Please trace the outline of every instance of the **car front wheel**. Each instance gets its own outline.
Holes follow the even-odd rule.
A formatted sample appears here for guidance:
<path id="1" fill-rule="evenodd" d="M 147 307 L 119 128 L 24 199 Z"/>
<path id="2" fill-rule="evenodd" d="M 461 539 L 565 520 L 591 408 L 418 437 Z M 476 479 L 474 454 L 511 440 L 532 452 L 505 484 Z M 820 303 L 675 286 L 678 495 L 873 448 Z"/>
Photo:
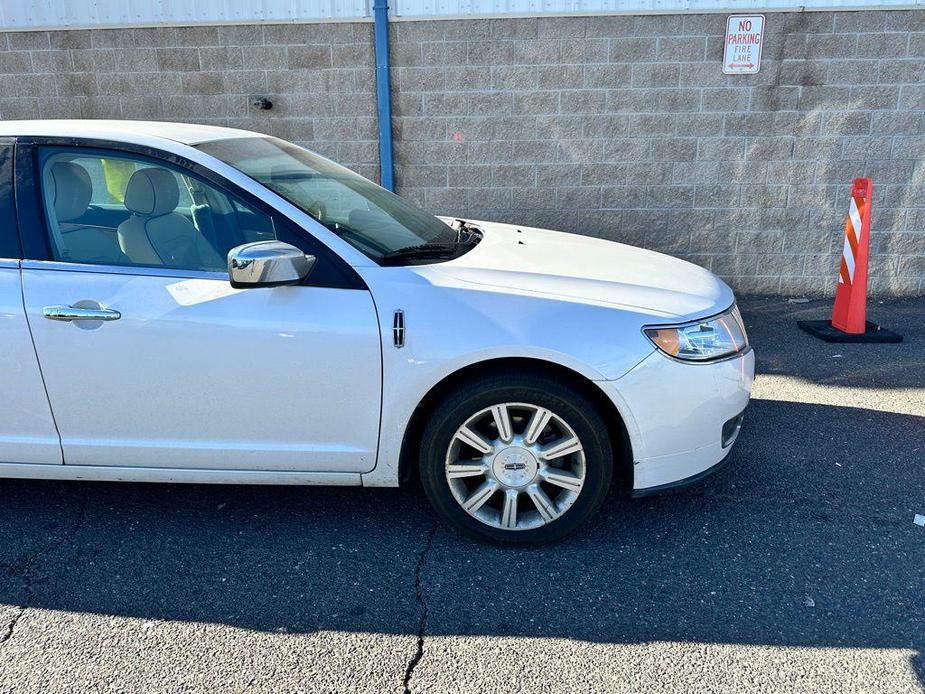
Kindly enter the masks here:
<path id="1" fill-rule="evenodd" d="M 457 389 L 436 407 L 422 435 L 420 454 L 421 478 L 428 497 L 439 513 L 454 526 L 477 537 L 505 544 L 533 544 L 556 541 L 568 535 L 598 511 L 607 494 L 612 476 L 612 451 L 606 425 L 592 401 L 578 389 L 541 375 L 507 375 L 484 376 Z"/>

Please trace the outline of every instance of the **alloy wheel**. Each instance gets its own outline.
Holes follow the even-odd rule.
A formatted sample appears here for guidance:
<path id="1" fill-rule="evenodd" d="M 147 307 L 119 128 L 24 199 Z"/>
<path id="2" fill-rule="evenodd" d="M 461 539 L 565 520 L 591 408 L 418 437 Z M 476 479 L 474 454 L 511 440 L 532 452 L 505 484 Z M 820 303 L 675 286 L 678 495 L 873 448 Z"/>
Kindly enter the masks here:
<path id="1" fill-rule="evenodd" d="M 467 513 L 488 526 L 509 531 L 526 530 L 539 527 L 556 520 L 572 506 L 580 494 L 585 481 L 586 465 L 584 448 L 574 430 L 557 414 L 546 408 L 528 403 L 510 402 L 491 406 L 472 415 L 456 431 L 448 447 L 446 458 L 446 478 L 453 496 Z"/>

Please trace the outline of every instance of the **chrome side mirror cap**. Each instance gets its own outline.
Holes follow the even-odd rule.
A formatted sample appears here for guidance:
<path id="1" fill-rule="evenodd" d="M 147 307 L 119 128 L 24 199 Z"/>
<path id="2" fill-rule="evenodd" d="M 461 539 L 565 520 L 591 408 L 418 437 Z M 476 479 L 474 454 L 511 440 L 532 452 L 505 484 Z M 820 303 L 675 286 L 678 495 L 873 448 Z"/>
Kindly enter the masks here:
<path id="1" fill-rule="evenodd" d="M 261 241 L 241 245 L 234 248 L 228 253 L 228 269 L 231 286 L 237 288 L 271 287 L 298 284 L 309 275 L 316 261 L 315 256 L 307 255 L 292 245 L 278 241 Z"/>

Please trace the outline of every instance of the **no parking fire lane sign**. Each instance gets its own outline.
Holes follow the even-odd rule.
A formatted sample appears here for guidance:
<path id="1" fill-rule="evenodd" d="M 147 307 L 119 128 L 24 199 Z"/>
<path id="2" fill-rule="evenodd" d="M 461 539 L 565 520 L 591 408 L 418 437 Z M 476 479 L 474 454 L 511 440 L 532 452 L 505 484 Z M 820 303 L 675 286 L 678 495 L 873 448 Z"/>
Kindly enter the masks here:
<path id="1" fill-rule="evenodd" d="M 758 72 L 760 67 L 765 19 L 764 15 L 732 15 L 728 17 L 726 30 L 723 69 L 723 74 L 753 74 Z"/>

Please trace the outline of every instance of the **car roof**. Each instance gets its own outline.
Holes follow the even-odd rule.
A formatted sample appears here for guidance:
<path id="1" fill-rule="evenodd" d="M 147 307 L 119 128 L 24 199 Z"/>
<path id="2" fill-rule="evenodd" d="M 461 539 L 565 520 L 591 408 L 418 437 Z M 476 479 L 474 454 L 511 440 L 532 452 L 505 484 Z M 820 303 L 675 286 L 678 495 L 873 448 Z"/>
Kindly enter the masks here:
<path id="1" fill-rule="evenodd" d="M 19 136 L 78 137 L 132 142 L 140 136 L 164 139 L 188 145 L 193 145 L 211 141 L 233 138 L 264 136 L 251 131 L 208 125 L 169 122 L 118 120 L 50 120 L 0 121 L 0 136 L 12 137 Z"/>

